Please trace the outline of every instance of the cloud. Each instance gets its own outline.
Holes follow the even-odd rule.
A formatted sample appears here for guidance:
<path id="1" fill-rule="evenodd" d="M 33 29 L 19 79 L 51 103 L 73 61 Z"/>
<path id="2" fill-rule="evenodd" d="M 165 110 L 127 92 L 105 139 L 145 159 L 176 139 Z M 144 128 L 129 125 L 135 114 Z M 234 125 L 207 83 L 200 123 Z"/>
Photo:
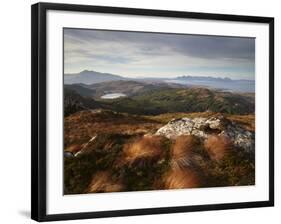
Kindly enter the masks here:
<path id="1" fill-rule="evenodd" d="M 194 75 L 206 75 L 222 76 L 234 78 L 254 78 L 255 62 L 255 40 L 251 38 L 223 37 L 215 36 L 186 35 L 178 34 L 167 34 L 136 32 L 110 31 L 78 29 L 64 29 L 64 43 L 65 73 L 74 73 L 82 70 L 87 69 L 124 75 L 133 77 L 138 76 L 164 76 L 168 77 L 187 74 Z"/>

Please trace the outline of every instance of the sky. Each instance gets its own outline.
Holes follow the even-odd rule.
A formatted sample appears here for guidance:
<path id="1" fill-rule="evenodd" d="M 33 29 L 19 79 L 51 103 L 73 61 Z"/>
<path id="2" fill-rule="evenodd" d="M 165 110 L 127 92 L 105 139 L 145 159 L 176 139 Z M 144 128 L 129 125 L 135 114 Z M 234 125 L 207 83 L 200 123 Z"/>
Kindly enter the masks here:
<path id="1" fill-rule="evenodd" d="M 255 76 L 255 38 L 237 37 L 209 36 L 180 34 L 152 33 L 98 30 L 86 29 L 74 29 L 64 28 L 64 74 L 78 73 L 84 70 L 91 70 L 99 72 L 110 73 L 132 78 L 139 77 L 162 77 L 169 78 L 186 75 L 195 76 L 226 77 L 233 79 L 249 79 L 253 80 Z"/>

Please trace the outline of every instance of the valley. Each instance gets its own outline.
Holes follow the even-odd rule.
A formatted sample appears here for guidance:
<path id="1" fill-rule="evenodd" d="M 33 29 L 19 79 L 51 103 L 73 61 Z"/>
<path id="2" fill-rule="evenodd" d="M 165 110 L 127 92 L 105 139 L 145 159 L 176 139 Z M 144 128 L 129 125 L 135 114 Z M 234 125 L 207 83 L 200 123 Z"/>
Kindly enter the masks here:
<path id="1" fill-rule="evenodd" d="M 206 111 L 227 113 L 232 114 L 245 114 L 254 113 L 255 108 L 254 103 L 255 98 L 253 93 L 237 93 L 225 92 L 199 87 L 188 87 L 176 84 L 156 83 L 150 83 L 150 84 L 133 81 L 112 81 L 110 82 L 105 82 L 88 86 L 78 84 L 65 86 L 65 100 L 67 101 L 70 92 L 77 94 L 77 100 L 78 104 L 82 104 L 89 109 L 93 109 L 98 107 L 115 111 L 143 115 L 155 115 L 163 113 L 180 112 L 202 112 Z M 117 94 L 123 94 L 122 97 L 103 99 L 102 96 L 108 94 Z"/>

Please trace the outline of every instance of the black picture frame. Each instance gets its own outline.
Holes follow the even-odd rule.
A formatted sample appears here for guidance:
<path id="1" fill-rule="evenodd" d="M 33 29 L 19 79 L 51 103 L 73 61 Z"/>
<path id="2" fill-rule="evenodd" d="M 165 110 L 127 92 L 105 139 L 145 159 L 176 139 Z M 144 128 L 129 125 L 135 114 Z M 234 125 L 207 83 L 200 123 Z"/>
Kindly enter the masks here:
<path id="1" fill-rule="evenodd" d="M 32 41 L 31 56 L 32 62 L 31 66 L 32 78 L 32 112 L 31 116 L 32 124 L 32 162 L 31 171 L 32 175 L 31 190 L 32 199 L 31 202 L 31 218 L 38 221 L 47 221 L 109 217 L 140 215 L 185 212 L 213 210 L 248 208 L 274 206 L 274 18 L 268 17 L 263 17 L 219 14 L 201 13 L 177 11 L 171 11 L 144 9 L 111 7 L 48 3 L 37 3 L 32 6 L 32 16 L 31 20 L 32 30 Z M 95 12 L 116 14 L 166 17 L 229 21 L 242 22 L 249 22 L 269 24 L 269 115 L 269 201 L 264 201 L 203 205 L 189 206 L 167 207 L 123 210 L 92 212 L 48 215 L 46 212 L 46 130 L 47 126 L 46 115 L 46 37 L 46 14 L 48 10 L 57 10 L 81 12 Z"/>

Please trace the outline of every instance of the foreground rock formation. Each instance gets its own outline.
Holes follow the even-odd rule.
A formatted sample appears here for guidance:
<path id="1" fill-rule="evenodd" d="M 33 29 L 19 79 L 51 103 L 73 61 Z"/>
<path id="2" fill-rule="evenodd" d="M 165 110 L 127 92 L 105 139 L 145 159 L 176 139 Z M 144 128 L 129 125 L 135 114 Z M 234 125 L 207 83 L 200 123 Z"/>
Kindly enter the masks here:
<path id="1" fill-rule="evenodd" d="M 254 151 L 255 145 L 255 136 L 254 132 L 249 131 L 241 127 L 237 124 L 227 119 L 222 115 L 218 115 L 207 118 L 201 117 L 193 118 L 186 118 L 174 119 L 170 121 L 170 122 L 156 131 L 155 135 L 164 136 L 170 139 L 174 139 L 182 135 L 193 135 L 198 137 L 203 140 L 207 139 L 210 135 L 214 135 L 226 137 L 232 142 L 235 147 L 240 148 L 248 152 Z"/>

